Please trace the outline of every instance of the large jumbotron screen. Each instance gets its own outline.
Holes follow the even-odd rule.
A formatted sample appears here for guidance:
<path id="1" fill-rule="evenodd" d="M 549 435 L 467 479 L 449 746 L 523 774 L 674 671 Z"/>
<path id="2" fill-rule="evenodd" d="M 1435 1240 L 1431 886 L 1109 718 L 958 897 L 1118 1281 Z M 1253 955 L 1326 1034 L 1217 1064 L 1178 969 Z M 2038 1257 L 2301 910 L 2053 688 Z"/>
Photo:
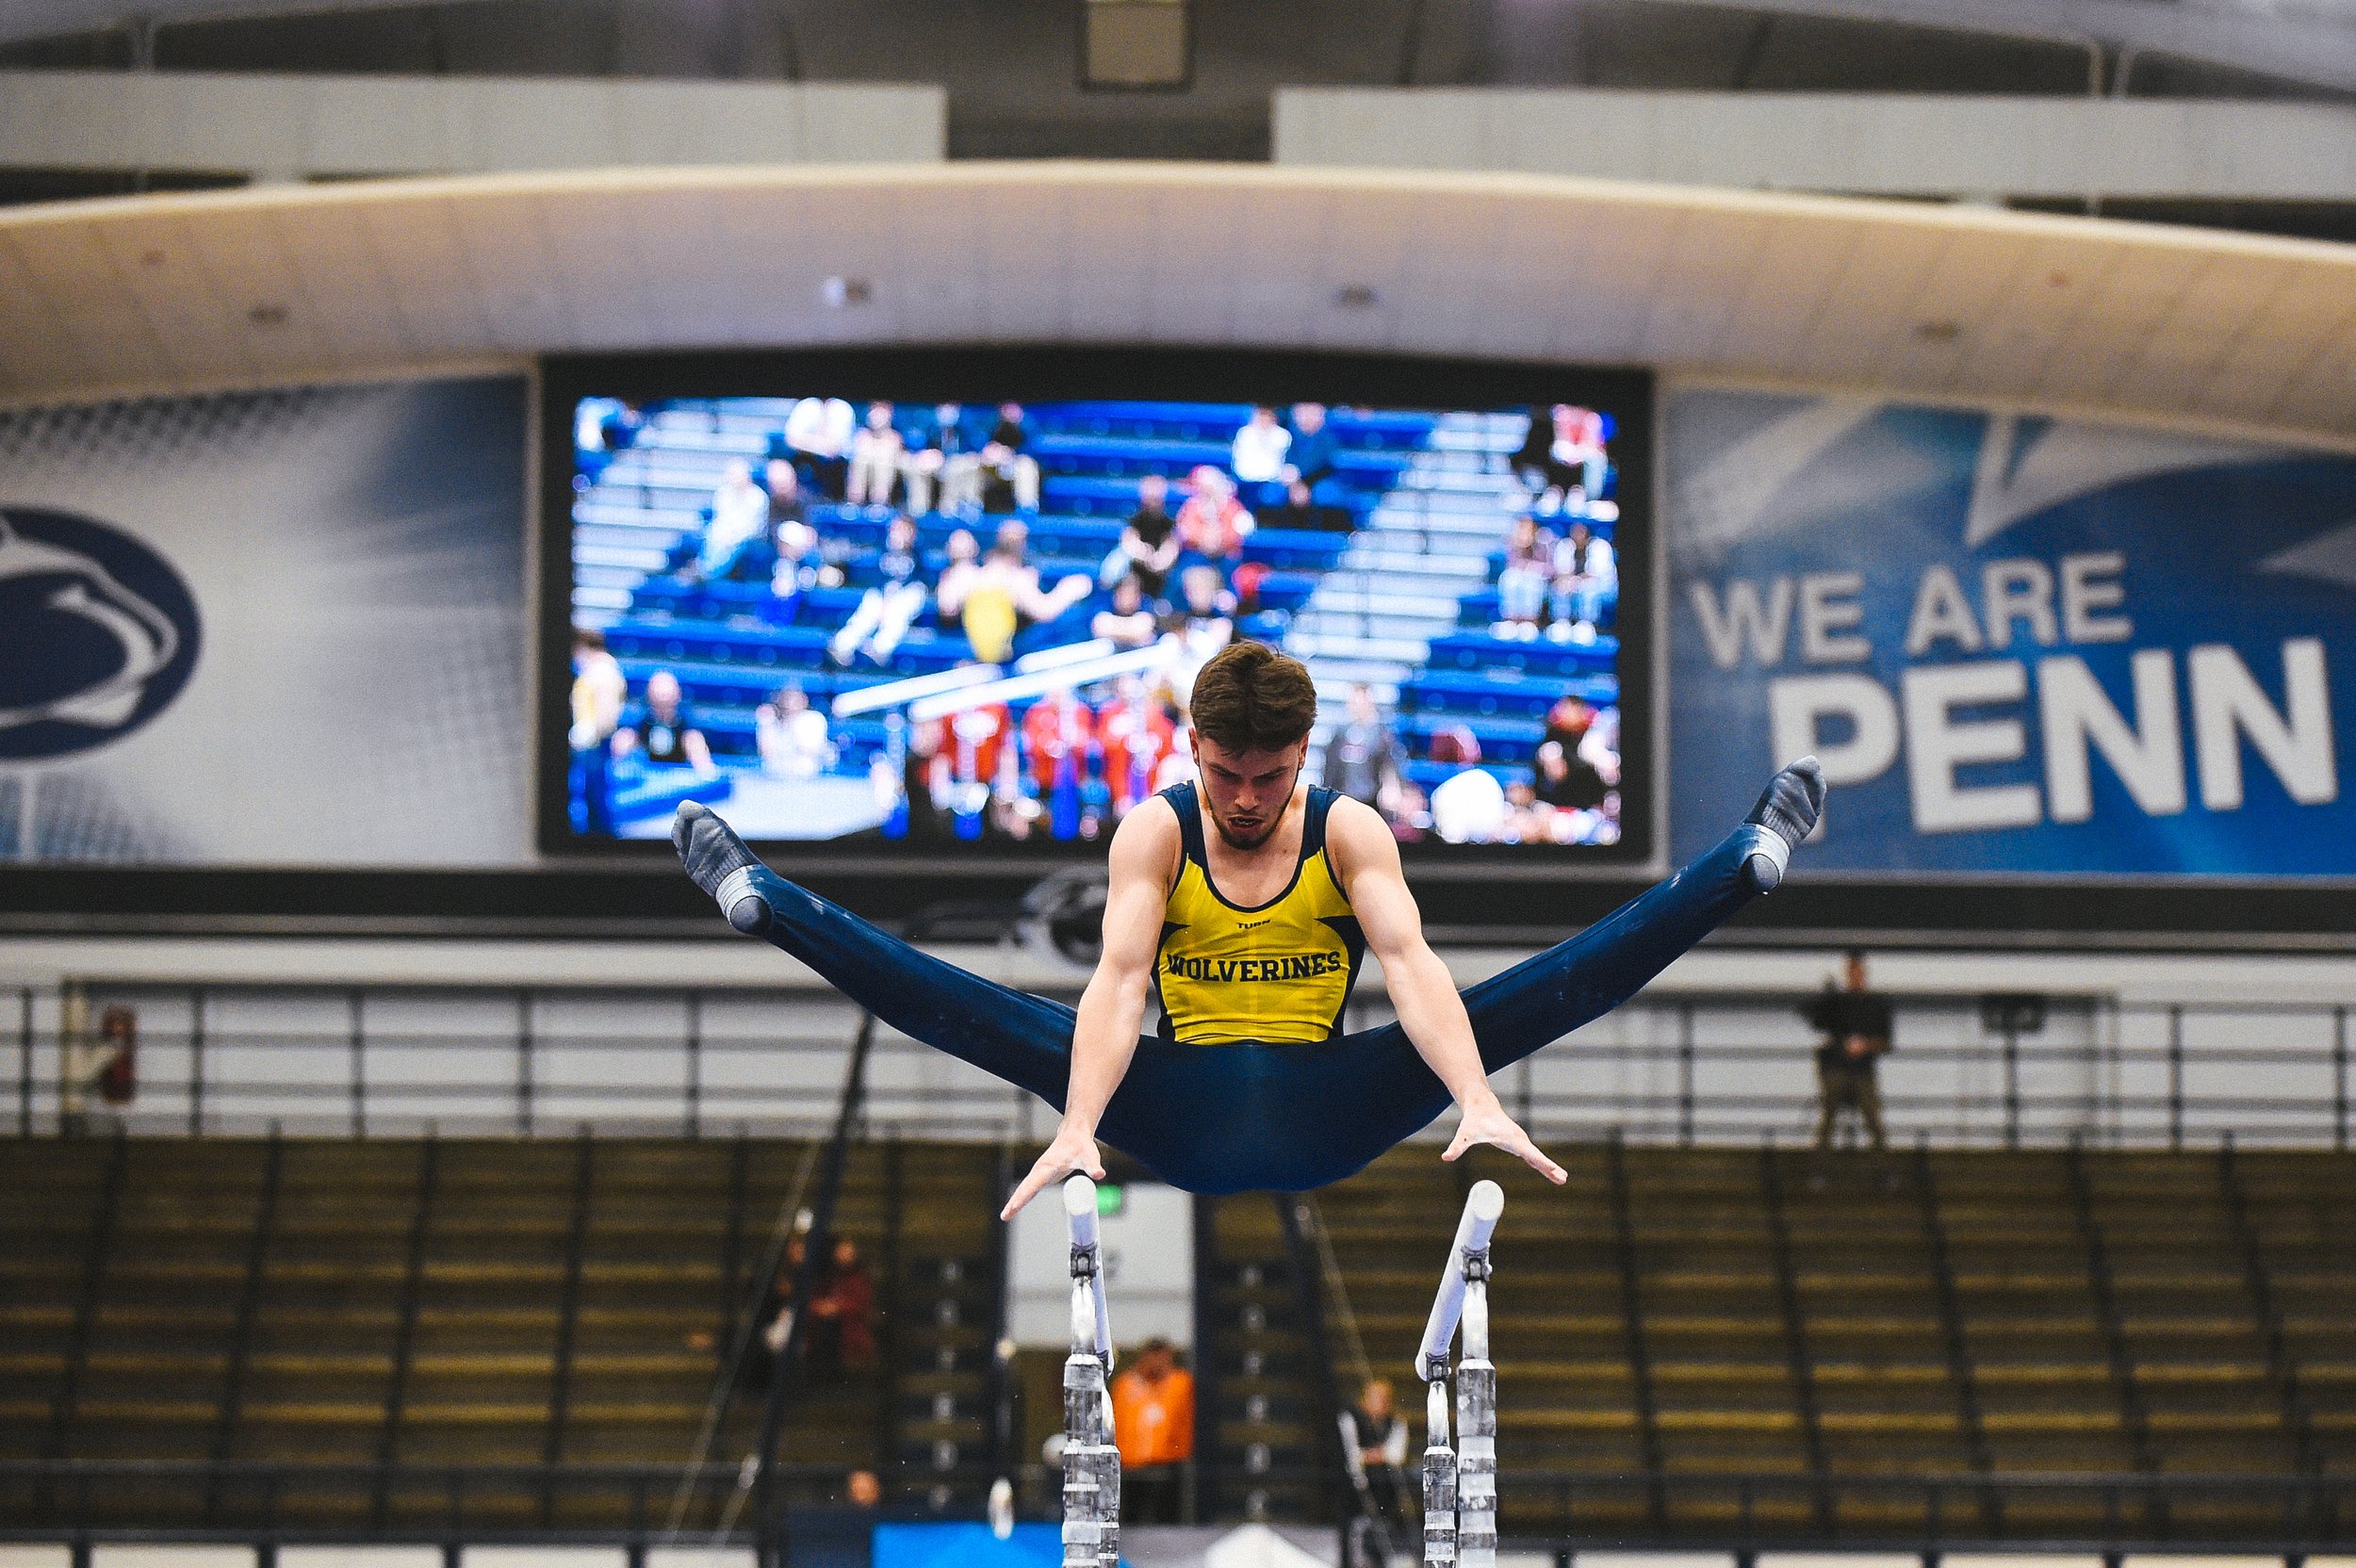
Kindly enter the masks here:
<path id="1" fill-rule="evenodd" d="M 1187 696 L 1197 670 L 1232 641 L 1257 639 L 1302 659 L 1319 689 L 1308 776 L 1374 805 L 1412 853 L 1619 863 L 1649 854 L 1643 609 L 1650 549 L 1650 387 L 1643 376 L 1534 368 L 1135 351 L 552 365 L 546 388 L 551 542 L 564 545 L 567 602 L 549 621 L 542 841 L 560 850 L 663 838 L 680 801 L 705 802 L 754 841 L 900 854 L 1087 854 L 1139 802 L 1191 775 Z"/>

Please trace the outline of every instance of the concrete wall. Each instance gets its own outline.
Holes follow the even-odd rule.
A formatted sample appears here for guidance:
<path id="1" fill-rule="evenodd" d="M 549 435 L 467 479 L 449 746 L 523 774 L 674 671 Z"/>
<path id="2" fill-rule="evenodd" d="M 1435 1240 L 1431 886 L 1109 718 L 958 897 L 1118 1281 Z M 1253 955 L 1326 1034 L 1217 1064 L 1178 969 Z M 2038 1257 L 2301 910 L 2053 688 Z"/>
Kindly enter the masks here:
<path id="1" fill-rule="evenodd" d="M 650 81 L 59 72 L 0 72 L 0 165 L 24 168 L 244 171 L 262 180 L 378 174 L 464 173 L 615 166 L 939 162 L 946 155 L 946 93 L 939 87 L 858 84 L 745 84 Z"/>
<path id="2" fill-rule="evenodd" d="M 2191 197 L 2356 200 L 2356 109 L 2335 106 L 2150 100 L 1606 90 L 1284 89 L 1275 98 L 1274 157 L 1279 164 L 1547 173 L 1747 188 L 1921 196 Z"/>

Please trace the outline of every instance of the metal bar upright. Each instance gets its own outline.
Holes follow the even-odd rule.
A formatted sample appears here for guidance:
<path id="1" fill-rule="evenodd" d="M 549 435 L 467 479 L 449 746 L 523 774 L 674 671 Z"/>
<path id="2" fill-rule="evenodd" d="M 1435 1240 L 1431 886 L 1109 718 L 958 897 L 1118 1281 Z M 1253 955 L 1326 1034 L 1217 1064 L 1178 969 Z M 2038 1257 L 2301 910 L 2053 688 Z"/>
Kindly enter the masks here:
<path id="1" fill-rule="evenodd" d="M 202 1136 L 205 1087 L 205 1064 L 206 1020 L 206 991 L 202 986 L 192 988 L 189 1037 L 188 1136 Z"/>
<path id="2" fill-rule="evenodd" d="M 2345 1004 L 2332 1008 L 2332 1149 L 2347 1149 L 2349 1145 L 2349 1012 Z M 30 1012 L 25 1012 L 25 1029 L 30 1035 Z"/>
<path id="3" fill-rule="evenodd" d="M 364 992 L 356 986 L 347 992 L 347 1019 L 349 1119 L 352 1136 L 363 1139 L 367 1135 L 367 1096 Z"/>
<path id="4" fill-rule="evenodd" d="M 2168 1146 L 2171 1151 L 2182 1151 L 2184 1106 L 2184 1010 L 2182 1004 L 2172 1004 L 2168 1009 L 2168 1032 L 2167 1050 L 2168 1075 Z"/>
<path id="5" fill-rule="evenodd" d="M 783 1568 L 787 1548 L 777 1481 L 776 1455 L 785 1418 L 799 1380 L 799 1359 L 805 1338 L 807 1314 L 796 1308 L 788 1318 L 784 1342 L 776 1353 L 749 1471 L 757 1568 Z M 793 1300 L 801 1304 L 812 1299 L 823 1276 L 825 1238 L 831 1234 L 850 1148 L 863 1111 L 867 1071 L 875 1032 L 875 1015 L 862 1012 L 854 1038 L 833 1128 L 819 1164 L 811 1204 L 811 1243 L 794 1278 Z"/>
<path id="6" fill-rule="evenodd" d="M 391 1371 L 377 1446 L 377 1470 L 369 1527 L 381 1529 L 388 1508 L 392 1466 L 398 1455 L 400 1433 L 405 1410 L 426 1270 L 428 1244 L 440 1173 L 440 1149 L 437 1135 L 430 1127 L 420 1145 L 416 1200 L 406 1244 L 402 1285 L 397 1305 Z"/>
<path id="7" fill-rule="evenodd" d="M 554 1523 L 556 1468 L 562 1462 L 571 1410 L 584 1259 L 593 1211 L 596 1143 L 585 1121 L 578 1131 L 575 1175 L 560 1298 L 549 1409 L 544 1435 L 543 1462 L 548 1469 L 550 1479 L 543 1494 L 541 1523 L 544 1528 Z"/>
<path id="8" fill-rule="evenodd" d="M 534 1069 L 533 1010 L 532 994 L 528 988 L 517 991 L 516 1086 L 515 1130 L 519 1135 L 530 1136 L 533 1124 Z"/>
<path id="9" fill-rule="evenodd" d="M 211 1446 L 212 1463 L 217 1466 L 227 1464 L 234 1457 L 256 1335 L 270 1249 L 274 1237 L 279 1200 L 283 1185 L 284 1140 L 274 1123 L 265 1150 L 256 1210 L 233 1330 L 232 1347 Z M 219 1472 L 208 1484 L 205 1518 L 207 1527 L 214 1524 L 221 1499 Z"/>
<path id="10" fill-rule="evenodd" d="M 1695 1136 L 1696 1079 L 1695 1004 L 1689 999 L 1678 1003 L 1678 1143 L 1680 1147 L 1692 1148 Z"/>
<path id="11" fill-rule="evenodd" d="M 1097 1188 L 1089 1177 L 1074 1174 L 1060 1191 L 1069 1233 L 1072 1289 L 1069 1350 L 1063 1375 L 1064 1429 L 1061 1543 L 1063 1568 L 1118 1568 L 1121 1462 L 1115 1440 L 1108 1379 L 1111 1364 L 1111 1338 L 1102 1273 Z"/>
<path id="12" fill-rule="evenodd" d="M 19 1096 L 19 1136 L 28 1138 L 32 1137 L 35 1069 L 34 989 L 30 985 L 21 988 L 18 1075 Z"/>
<path id="13" fill-rule="evenodd" d="M 686 1070 L 685 1076 L 683 1131 L 689 1138 L 700 1137 L 702 1133 L 702 1104 L 704 1022 L 704 994 L 699 990 L 690 992 L 687 999 L 687 1021 L 685 1040 Z"/>
<path id="14" fill-rule="evenodd" d="M 1427 1441 L 1423 1466 L 1423 1568 L 1455 1568 L 1458 1557 L 1458 1458 L 1450 1440 L 1448 1390 L 1445 1375 L 1431 1380 L 1427 1391 Z"/>

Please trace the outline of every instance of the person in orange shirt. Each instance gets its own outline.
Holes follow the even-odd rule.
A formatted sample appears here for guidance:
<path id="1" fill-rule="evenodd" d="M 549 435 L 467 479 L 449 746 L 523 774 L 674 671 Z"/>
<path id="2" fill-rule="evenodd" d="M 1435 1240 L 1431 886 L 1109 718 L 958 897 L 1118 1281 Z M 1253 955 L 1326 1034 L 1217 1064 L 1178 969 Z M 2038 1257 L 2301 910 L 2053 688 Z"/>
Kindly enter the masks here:
<path id="1" fill-rule="evenodd" d="M 1174 1349 L 1168 1341 L 1155 1337 L 1140 1348 L 1133 1364 L 1114 1379 L 1111 1388 L 1116 1441 L 1122 1465 L 1121 1494 L 1123 1520 L 1136 1523 L 1176 1524 L 1181 1522 L 1184 1467 L 1193 1458 L 1195 1404 L 1192 1374 L 1176 1364 Z"/>
<path id="2" fill-rule="evenodd" d="M 1088 756 L 1097 743 L 1096 716 L 1070 687 L 1056 689 L 1030 706 L 1022 727 L 1033 782 L 1042 800 L 1050 794 L 1058 781 L 1059 770 L 1069 762 L 1072 780 L 1086 776 Z"/>
<path id="3" fill-rule="evenodd" d="M 1154 779 L 1162 761 L 1177 748 L 1175 727 L 1158 696 L 1150 694 L 1137 676 L 1124 674 L 1117 682 L 1115 699 L 1101 709 L 1096 732 L 1104 752 L 1106 780 L 1111 790 L 1115 817 L 1124 816 L 1133 806 L 1154 793 Z"/>

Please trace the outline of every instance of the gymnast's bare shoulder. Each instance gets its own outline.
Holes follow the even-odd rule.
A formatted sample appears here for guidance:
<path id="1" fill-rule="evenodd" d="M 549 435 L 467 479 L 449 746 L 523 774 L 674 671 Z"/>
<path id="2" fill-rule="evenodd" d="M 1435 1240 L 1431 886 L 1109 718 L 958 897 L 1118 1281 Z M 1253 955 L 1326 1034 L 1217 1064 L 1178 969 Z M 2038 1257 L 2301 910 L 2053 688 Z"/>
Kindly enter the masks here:
<path id="1" fill-rule="evenodd" d="M 1184 858 L 1184 837 L 1177 812 L 1166 797 L 1156 794 L 1136 805 L 1117 825 L 1108 850 L 1108 871 L 1113 891 L 1118 892 L 1124 880 L 1134 879 L 1153 885 L 1159 899 L 1174 883 Z"/>

